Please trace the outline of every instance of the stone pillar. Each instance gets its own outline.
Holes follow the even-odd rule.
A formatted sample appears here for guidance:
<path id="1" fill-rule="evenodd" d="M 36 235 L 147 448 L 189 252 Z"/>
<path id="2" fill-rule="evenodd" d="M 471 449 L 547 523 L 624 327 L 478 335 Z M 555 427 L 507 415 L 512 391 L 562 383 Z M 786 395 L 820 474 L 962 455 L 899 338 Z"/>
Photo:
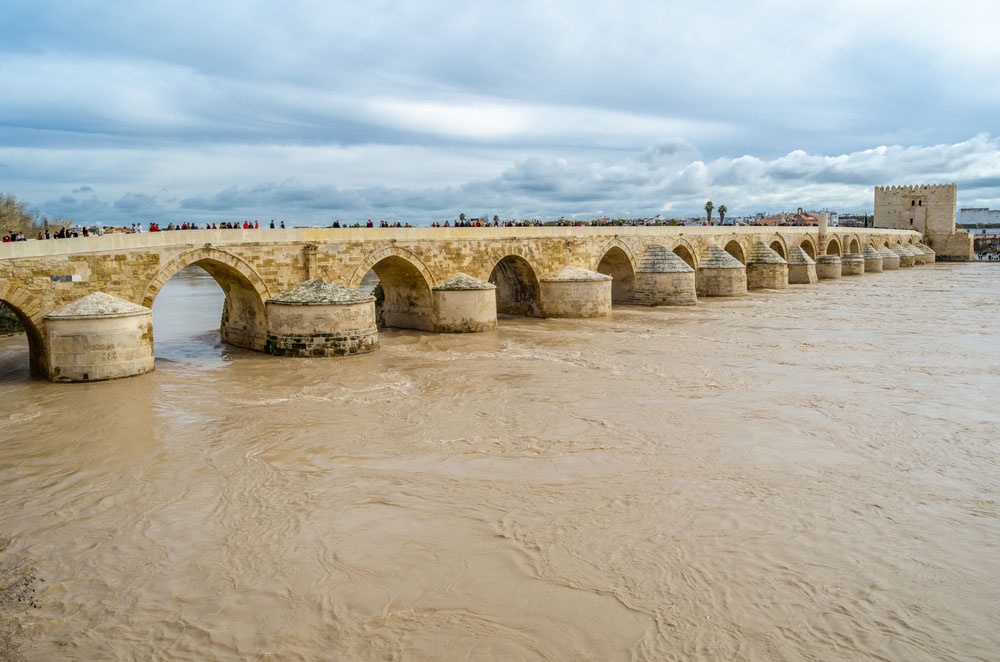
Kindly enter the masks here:
<path id="1" fill-rule="evenodd" d="M 154 369 L 152 314 L 151 309 L 97 291 L 45 315 L 49 358 L 49 379 L 54 382 L 94 382 L 149 373 Z"/>
<path id="2" fill-rule="evenodd" d="M 636 270 L 634 300 L 636 304 L 652 306 L 667 305 L 693 305 L 697 303 L 695 271 L 682 259 L 672 251 L 661 245 L 651 245 L 647 249 Z"/>
<path id="3" fill-rule="evenodd" d="M 611 315 L 612 309 L 612 277 L 582 268 L 567 266 L 556 273 L 540 280 L 540 288 L 541 310 L 544 316 L 556 318 L 587 318 Z"/>
<path id="4" fill-rule="evenodd" d="M 479 280 L 462 273 L 458 273 L 432 289 L 434 326 L 434 332 L 445 333 L 460 333 L 489 331 L 497 328 L 496 286 L 491 283 Z"/>
<path id="5" fill-rule="evenodd" d="M 788 288 L 788 264 L 781 256 L 762 241 L 758 241 L 752 245 L 746 266 L 747 290 L 758 289 L 777 289 Z"/>
<path id="6" fill-rule="evenodd" d="M 816 268 L 816 263 L 805 251 L 801 246 L 795 246 L 789 249 L 788 264 L 788 282 L 791 284 L 809 284 L 818 282 L 818 278 Z"/>
<path id="7" fill-rule="evenodd" d="M 376 327 L 374 297 L 335 283 L 316 278 L 300 284 L 268 300 L 265 305 L 267 313 L 267 332 L 265 351 L 275 356 L 320 357 L 341 356 L 371 352 L 378 348 L 378 332 Z"/>
<path id="8" fill-rule="evenodd" d="M 826 248 L 828 240 L 828 230 L 829 214 L 825 212 L 817 212 L 818 224 L 818 238 L 817 259 L 826 254 Z"/>
<path id="9" fill-rule="evenodd" d="M 825 254 L 819 256 L 816 262 L 816 272 L 819 279 L 836 279 L 842 276 L 843 262 L 840 256 L 833 254 Z"/>
<path id="10" fill-rule="evenodd" d="M 883 259 L 883 270 L 896 270 L 900 268 L 900 258 L 896 253 L 886 247 L 883 247 L 877 250 Z"/>
<path id="11" fill-rule="evenodd" d="M 863 255 L 865 263 L 864 269 L 865 273 L 877 273 L 883 271 L 884 263 L 883 257 L 881 253 L 870 244 L 863 249 Z"/>
<path id="12" fill-rule="evenodd" d="M 314 279 L 317 275 L 317 245 L 309 245 L 303 246 L 303 251 L 305 259 L 306 275 L 307 280 Z"/>
<path id="13" fill-rule="evenodd" d="M 747 274 L 746 269 L 742 263 L 717 245 L 710 245 L 706 250 L 699 264 L 697 271 L 697 295 L 702 296 L 747 296 Z"/>
<path id="14" fill-rule="evenodd" d="M 860 253 L 847 253 L 842 257 L 841 272 L 843 276 L 856 275 L 861 275 L 865 273 L 865 268 L 866 262 L 864 256 Z"/>
<path id="15" fill-rule="evenodd" d="M 924 257 L 924 263 L 934 263 L 936 259 L 935 251 L 925 244 L 921 242 L 914 246 L 923 253 Z"/>

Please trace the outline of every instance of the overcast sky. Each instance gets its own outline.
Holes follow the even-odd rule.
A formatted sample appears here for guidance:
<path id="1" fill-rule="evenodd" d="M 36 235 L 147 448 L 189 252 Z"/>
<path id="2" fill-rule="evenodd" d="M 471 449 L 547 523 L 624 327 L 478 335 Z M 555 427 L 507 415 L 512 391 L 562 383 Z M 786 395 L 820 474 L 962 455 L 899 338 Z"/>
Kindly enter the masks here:
<path id="1" fill-rule="evenodd" d="M 274 218 L 314 225 L 384 219 L 416 223 L 484 215 L 508 218 L 698 216 L 708 198 L 737 215 L 805 208 L 871 212 L 874 185 L 958 183 L 960 206 L 1000 207 L 1000 5 L 993 0 L 887 0 L 559 1 L 449 2 L 184 0 L 102 1 L 5 0 L 0 21 L 0 187 L 49 217 L 110 222 Z"/>

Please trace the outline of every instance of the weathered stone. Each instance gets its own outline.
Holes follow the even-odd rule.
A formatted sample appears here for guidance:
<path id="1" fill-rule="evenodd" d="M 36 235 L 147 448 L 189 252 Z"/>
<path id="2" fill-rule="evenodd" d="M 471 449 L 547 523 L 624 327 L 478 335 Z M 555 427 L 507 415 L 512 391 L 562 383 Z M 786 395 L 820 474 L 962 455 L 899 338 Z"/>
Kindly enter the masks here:
<path id="1" fill-rule="evenodd" d="M 791 284 L 809 284 L 818 282 L 818 276 L 816 270 L 816 263 L 801 246 L 795 246 L 789 249 L 788 262 L 788 282 Z"/>
<path id="2" fill-rule="evenodd" d="M 884 246 L 877 250 L 883 260 L 882 264 L 883 270 L 896 270 L 900 268 L 900 257 L 894 252 L 887 247 Z"/>
<path id="3" fill-rule="evenodd" d="M 746 265 L 747 288 L 751 290 L 756 289 L 782 289 L 788 287 L 788 264 L 784 258 L 762 241 L 758 241 L 752 245 Z"/>
<path id="4" fill-rule="evenodd" d="M 280 356 L 317 357 L 341 356 L 371 352 L 378 348 L 378 333 L 375 321 L 374 297 L 318 278 L 300 284 L 268 300 L 266 304 L 268 327 L 265 349 L 267 353 Z"/>
<path id="5" fill-rule="evenodd" d="M 540 280 L 541 292 L 541 310 L 546 317 L 561 318 L 590 318 L 610 315 L 612 308 L 612 276 L 574 266 L 566 266 L 547 277 Z"/>
<path id="6" fill-rule="evenodd" d="M 860 253 L 847 253 L 841 258 L 842 276 L 859 275 L 865 274 L 866 269 L 865 267 L 866 263 L 865 256 Z"/>
<path id="7" fill-rule="evenodd" d="M 470 333 L 494 330 L 497 326 L 496 286 L 491 283 L 477 279 L 462 273 L 457 273 L 432 289 L 434 305 L 434 331 L 441 333 Z"/>
<path id="8" fill-rule="evenodd" d="M 697 270 L 697 290 L 698 296 L 747 296 L 747 276 L 746 269 L 742 263 L 717 245 L 709 245 L 702 255 Z"/>
<path id="9" fill-rule="evenodd" d="M 843 261 L 841 257 L 837 255 L 826 254 L 818 257 L 816 261 L 816 271 L 817 275 L 820 280 L 829 279 L 839 279 L 842 275 L 842 268 Z"/>
<path id="10" fill-rule="evenodd" d="M 647 248 L 636 270 L 634 300 L 635 304 L 652 306 L 667 305 L 693 305 L 697 302 L 695 270 L 674 252 L 659 244 L 653 244 Z"/>
<path id="11" fill-rule="evenodd" d="M 881 253 L 870 244 L 864 247 L 863 252 L 865 263 L 865 273 L 877 273 L 883 271 L 884 263 L 884 259 Z"/>

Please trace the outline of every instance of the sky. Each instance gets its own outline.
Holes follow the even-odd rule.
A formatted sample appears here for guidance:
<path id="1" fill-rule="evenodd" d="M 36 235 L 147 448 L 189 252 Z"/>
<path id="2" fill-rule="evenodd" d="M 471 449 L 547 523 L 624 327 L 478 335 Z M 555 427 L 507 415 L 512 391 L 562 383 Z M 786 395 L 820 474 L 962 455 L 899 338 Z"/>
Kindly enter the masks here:
<path id="1" fill-rule="evenodd" d="M 707 199 L 734 216 L 805 209 L 871 213 L 876 185 L 958 183 L 959 207 L 1000 207 L 1000 4 L 992 0 L 805 0 L 708 0 L 685 2 L 622 0 L 443 1 L 247 0 L 5 0 L 0 27 L 0 187 L 48 218 L 100 223 L 281 219 L 298 226 L 385 219 L 416 224 L 466 217 L 573 219 L 702 216 Z"/>

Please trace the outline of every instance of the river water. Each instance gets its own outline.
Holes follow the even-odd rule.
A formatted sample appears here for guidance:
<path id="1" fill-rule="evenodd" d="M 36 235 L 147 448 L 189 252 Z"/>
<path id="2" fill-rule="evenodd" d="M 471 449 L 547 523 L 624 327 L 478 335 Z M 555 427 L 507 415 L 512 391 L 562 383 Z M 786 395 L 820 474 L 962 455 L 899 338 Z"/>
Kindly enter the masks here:
<path id="1" fill-rule="evenodd" d="M 939 264 L 703 302 L 692 308 L 616 308 L 612 317 L 594 320 L 501 319 L 499 331 L 472 336 L 386 331 L 378 353 L 342 359 L 279 359 L 224 346 L 217 339 L 222 293 L 205 274 L 185 269 L 165 287 L 155 305 L 156 372 L 142 377 L 88 385 L 57 385 L 29 378 L 24 338 L 0 338 L 0 530 L 15 536 L 41 569 L 40 608 L 30 612 L 28 660 L 630 660 L 996 660 L 1000 646 L 1000 264 Z"/>

